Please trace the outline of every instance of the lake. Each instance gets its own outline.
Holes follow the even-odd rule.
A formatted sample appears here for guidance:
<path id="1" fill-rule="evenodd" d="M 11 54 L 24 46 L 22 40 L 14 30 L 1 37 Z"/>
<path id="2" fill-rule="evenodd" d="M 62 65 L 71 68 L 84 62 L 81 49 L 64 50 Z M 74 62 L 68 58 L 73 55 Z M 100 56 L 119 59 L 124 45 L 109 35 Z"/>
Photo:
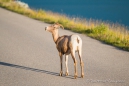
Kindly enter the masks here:
<path id="1" fill-rule="evenodd" d="M 129 0 L 21 0 L 21 1 L 26 3 L 28 4 L 30 8 L 38 9 L 42 8 L 40 9 L 49 10 L 55 12 L 66 14 L 66 15 L 74 17 L 73 16 L 89 19 L 90 19 L 90 18 L 99 20 L 112 22 L 117 23 L 119 23 L 126 26 L 129 26 Z"/>

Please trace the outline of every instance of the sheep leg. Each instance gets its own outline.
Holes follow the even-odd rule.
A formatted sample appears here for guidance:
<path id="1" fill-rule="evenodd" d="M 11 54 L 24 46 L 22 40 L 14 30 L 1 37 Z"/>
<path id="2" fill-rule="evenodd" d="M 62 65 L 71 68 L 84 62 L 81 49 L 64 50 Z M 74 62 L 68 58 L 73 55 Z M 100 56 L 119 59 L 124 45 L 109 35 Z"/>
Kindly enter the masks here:
<path id="1" fill-rule="evenodd" d="M 76 80 L 77 77 L 77 62 L 75 58 L 75 51 L 71 51 L 71 55 L 74 62 L 75 75 L 74 76 Z"/>
<path id="2" fill-rule="evenodd" d="M 81 77 L 84 78 L 84 64 L 82 60 L 81 53 L 81 48 L 78 52 L 79 57 L 80 61 L 81 71 Z"/>
<path id="3" fill-rule="evenodd" d="M 66 71 L 66 76 L 69 75 L 68 70 L 68 55 L 65 55 L 65 59 Z"/>
<path id="4" fill-rule="evenodd" d="M 63 63 L 62 65 L 63 61 L 62 62 L 63 58 L 62 53 L 59 53 L 60 58 L 60 62 L 61 68 L 59 76 L 62 76 L 63 74 Z"/>

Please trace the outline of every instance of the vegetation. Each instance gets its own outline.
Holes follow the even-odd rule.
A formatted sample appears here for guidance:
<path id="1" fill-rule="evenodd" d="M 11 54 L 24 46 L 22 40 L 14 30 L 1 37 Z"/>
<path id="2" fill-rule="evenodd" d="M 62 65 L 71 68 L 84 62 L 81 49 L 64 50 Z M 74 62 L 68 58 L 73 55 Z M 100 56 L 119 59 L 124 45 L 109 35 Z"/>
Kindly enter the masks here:
<path id="1" fill-rule="evenodd" d="M 106 43 L 117 47 L 122 49 L 125 50 L 129 51 L 129 30 L 128 32 L 127 27 L 117 24 L 107 22 L 96 20 L 89 19 L 89 20 L 78 18 L 71 18 L 65 15 L 51 12 L 49 11 L 45 11 L 41 9 L 37 10 L 33 10 L 29 8 L 26 8 L 17 4 L 17 3 L 12 0 L 0 0 L 0 7 L 2 7 L 12 11 L 29 17 L 34 19 L 42 21 L 48 23 L 53 23 L 57 22 L 61 24 L 67 29 L 80 33 L 85 34 L 91 37 Z"/>

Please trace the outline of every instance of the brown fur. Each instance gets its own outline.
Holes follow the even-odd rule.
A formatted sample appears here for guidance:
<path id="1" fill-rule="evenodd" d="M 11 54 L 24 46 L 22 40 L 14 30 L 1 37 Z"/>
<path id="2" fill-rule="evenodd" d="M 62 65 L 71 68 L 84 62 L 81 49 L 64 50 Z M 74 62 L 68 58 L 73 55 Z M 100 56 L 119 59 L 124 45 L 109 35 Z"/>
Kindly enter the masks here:
<path id="1" fill-rule="evenodd" d="M 68 53 L 69 49 L 70 49 L 69 45 L 69 41 L 71 36 L 64 35 L 64 36 L 59 37 L 57 41 L 56 42 L 56 46 L 59 52 L 61 52 L 64 56 L 64 54 Z"/>

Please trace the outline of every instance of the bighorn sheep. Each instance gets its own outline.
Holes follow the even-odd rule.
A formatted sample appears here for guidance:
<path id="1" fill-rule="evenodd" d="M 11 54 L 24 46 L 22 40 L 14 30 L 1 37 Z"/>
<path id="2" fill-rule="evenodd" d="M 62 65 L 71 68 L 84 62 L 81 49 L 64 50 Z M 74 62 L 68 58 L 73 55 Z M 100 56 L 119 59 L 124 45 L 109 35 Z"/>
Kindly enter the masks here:
<path id="1" fill-rule="evenodd" d="M 68 36 L 68 35 L 59 36 L 58 31 L 59 28 L 65 29 L 64 28 L 61 24 L 57 23 L 54 24 L 50 25 L 52 26 L 45 27 L 45 30 L 50 32 L 51 34 L 52 32 L 53 39 L 56 45 L 57 49 L 59 53 L 61 66 L 61 70 L 59 75 L 62 76 L 63 72 L 62 63 L 63 56 L 65 53 L 65 58 L 66 72 L 66 76 L 69 75 L 68 70 L 68 65 L 67 67 L 68 61 L 68 55 L 71 53 L 72 58 L 74 62 L 75 74 L 74 76 L 76 80 L 77 76 L 77 62 L 75 56 L 75 52 L 78 51 L 79 59 L 80 59 L 81 71 L 81 75 L 82 79 L 84 77 L 83 66 L 84 66 L 83 63 L 81 54 L 82 52 L 82 39 L 77 35 L 72 35 Z"/>

